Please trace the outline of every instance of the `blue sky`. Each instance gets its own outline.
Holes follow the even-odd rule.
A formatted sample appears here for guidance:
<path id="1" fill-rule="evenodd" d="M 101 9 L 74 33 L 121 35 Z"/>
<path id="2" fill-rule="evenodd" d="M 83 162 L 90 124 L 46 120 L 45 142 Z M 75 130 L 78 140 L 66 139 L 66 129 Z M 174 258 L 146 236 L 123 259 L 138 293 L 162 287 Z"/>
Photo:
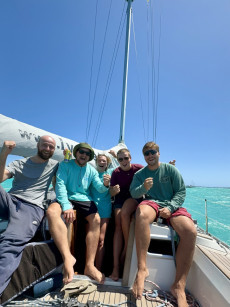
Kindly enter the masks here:
<path id="1" fill-rule="evenodd" d="M 181 172 L 187 184 L 210 186 L 230 186 L 229 176 L 230 172 L 229 156 L 230 146 L 229 130 L 230 98 L 230 34 L 230 0 L 198 0 L 190 1 L 178 0 L 172 1 L 168 0 L 154 1 L 136 0 L 132 3 L 137 55 L 136 60 L 133 29 L 131 33 L 125 142 L 131 152 L 133 163 L 145 163 L 141 151 L 145 142 L 154 139 L 160 145 L 161 161 L 167 162 L 171 159 L 176 159 L 178 168 Z M 96 148 L 108 149 L 118 144 L 120 128 L 120 116 L 123 72 L 125 30 L 123 30 L 102 118 L 99 117 L 108 78 L 108 74 L 123 10 L 126 4 L 125 0 L 96 0 L 92 1 L 68 0 L 0 0 L 0 96 L 1 114 L 76 141 L 87 141 Z M 152 84 L 155 84 L 155 102 L 158 111 L 153 113 L 152 100 Z M 100 123 L 99 133 L 95 135 L 96 123 Z M 102 49 L 107 24 L 107 31 L 103 54 Z M 89 96 L 91 71 L 92 69 L 91 92 Z M 97 7 L 96 29 L 94 21 Z M 155 122 L 156 134 L 152 130 Z M 111 4 L 108 25 L 107 20 Z M 99 64 L 102 57 L 99 76 Z M 155 82 L 152 78 L 155 70 Z M 93 45 L 94 37 L 95 28 L 95 45 Z"/>

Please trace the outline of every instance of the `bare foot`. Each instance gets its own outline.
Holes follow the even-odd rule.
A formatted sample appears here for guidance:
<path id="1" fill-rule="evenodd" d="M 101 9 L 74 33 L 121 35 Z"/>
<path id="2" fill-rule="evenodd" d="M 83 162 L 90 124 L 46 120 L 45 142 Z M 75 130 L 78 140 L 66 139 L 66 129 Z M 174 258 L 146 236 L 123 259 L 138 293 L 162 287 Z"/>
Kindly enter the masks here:
<path id="1" fill-rule="evenodd" d="M 136 299 L 141 300 L 144 288 L 144 282 L 146 278 L 149 274 L 149 271 L 146 269 L 143 270 L 139 269 L 137 273 L 135 281 L 133 285 L 132 290 L 133 294 Z"/>
<path id="2" fill-rule="evenodd" d="M 113 268 L 113 271 L 112 274 L 108 277 L 115 281 L 118 281 L 119 277 L 119 268 Z"/>
<path id="3" fill-rule="evenodd" d="M 173 284 L 170 290 L 172 294 L 177 300 L 178 307 L 188 307 L 187 300 L 186 301 L 186 296 L 185 292 L 184 287 L 181 287 L 175 284 Z"/>
<path id="4" fill-rule="evenodd" d="M 63 283 L 66 284 L 70 283 L 73 279 L 74 273 L 74 267 L 73 269 L 75 262 L 76 264 L 76 259 L 71 255 L 69 258 L 65 259 L 63 266 Z"/>
<path id="5" fill-rule="evenodd" d="M 84 272 L 84 274 L 100 283 L 101 284 L 103 284 L 105 279 L 105 275 L 100 272 L 95 266 L 89 267 L 89 266 L 87 267 L 86 265 Z"/>

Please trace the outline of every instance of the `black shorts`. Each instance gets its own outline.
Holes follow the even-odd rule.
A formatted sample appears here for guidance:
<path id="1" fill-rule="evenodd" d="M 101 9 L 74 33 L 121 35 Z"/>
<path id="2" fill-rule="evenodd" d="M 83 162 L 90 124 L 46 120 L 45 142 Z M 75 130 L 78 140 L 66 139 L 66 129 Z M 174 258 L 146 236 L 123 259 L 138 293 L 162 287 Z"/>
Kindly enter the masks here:
<path id="1" fill-rule="evenodd" d="M 118 201 L 116 203 L 116 199 L 114 202 L 113 207 L 114 211 L 116 209 L 120 209 L 124 206 L 123 205 L 127 199 L 132 198 L 131 196 L 129 197 L 124 200 Z M 140 199 L 133 199 L 137 201 L 137 207 L 143 200 L 143 198 L 138 198 Z"/>
<path id="2" fill-rule="evenodd" d="M 97 207 L 93 201 L 80 201 L 70 200 L 69 198 L 69 200 L 72 204 L 73 205 L 73 209 L 75 209 L 81 213 L 84 217 L 86 217 L 92 214 L 94 214 L 98 212 Z"/>

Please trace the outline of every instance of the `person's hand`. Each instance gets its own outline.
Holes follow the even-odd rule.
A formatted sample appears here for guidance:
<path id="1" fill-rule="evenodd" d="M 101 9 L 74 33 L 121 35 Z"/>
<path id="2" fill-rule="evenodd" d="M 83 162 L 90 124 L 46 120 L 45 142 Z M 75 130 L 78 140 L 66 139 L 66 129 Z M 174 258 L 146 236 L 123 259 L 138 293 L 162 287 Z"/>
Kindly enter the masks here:
<path id="1" fill-rule="evenodd" d="M 63 151 L 63 155 L 65 156 L 66 152 L 68 149 L 66 147 Z"/>
<path id="2" fill-rule="evenodd" d="M 112 195 L 114 196 L 118 194 L 119 192 L 120 194 L 120 187 L 118 184 L 112 187 L 110 187 Z"/>
<path id="3" fill-rule="evenodd" d="M 110 150 L 109 153 L 110 154 L 115 158 L 117 158 L 117 156 L 114 150 Z"/>
<path id="4" fill-rule="evenodd" d="M 176 160 L 170 160 L 169 163 L 170 164 L 175 166 Z"/>
<path id="5" fill-rule="evenodd" d="M 167 208 L 163 208 L 159 209 L 159 216 L 166 219 L 171 217 L 171 213 L 169 209 Z"/>
<path id="6" fill-rule="evenodd" d="M 147 178 L 146 178 L 144 182 L 144 186 L 147 191 L 150 190 L 153 185 L 153 178 L 151 177 Z"/>
<path id="7" fill-rule="evenodd" d="M 3 147 L 2 149 L 8 156 L 16 146 L 16 143 L 13 141 L 4 141 Z"/>
<path id="8" fill-rule="evenodd" d="M 68 209 L 67 211 L 66 209 L 63 213 L 63 216 L 66 223 L 68 224 L 73 222 L 76 218 L 75 213 L 73 209 Z"/>
<path id="9" fill-rule="evenodd" d="M 105 174 L 103 177 L 103 182 L 106 187 L 108 187 L 110 183 L 111 176 L 109 174 Z"/>

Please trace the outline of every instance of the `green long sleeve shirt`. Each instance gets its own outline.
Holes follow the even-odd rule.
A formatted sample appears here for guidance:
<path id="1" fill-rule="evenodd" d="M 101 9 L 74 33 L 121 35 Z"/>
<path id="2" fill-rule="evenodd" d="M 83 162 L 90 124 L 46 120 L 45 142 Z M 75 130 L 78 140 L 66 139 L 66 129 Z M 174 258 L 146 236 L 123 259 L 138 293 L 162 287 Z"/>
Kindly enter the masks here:
<path id="1" fill-rule="evenodd" d="M 133 198 L 139 198 L 145 195 L 145 199 L 154 201 L 161 207 L 165 207 L 169 209 L 172 214 L 175 211 L 180 207 L 181 207 L 185 199 L 186 194 L 186 190 L 185 185 L 183 179 L 181 175 L 175 166 L 165 163 L 160 163 L 159 169 L 154 170 L 150 170 L 147 166 L 135 173 L 134 177 L 130 187 L 130 192 Z M 153 185 L 151 189 L 147 191 L 144 186 L 144 180 L 149 177 L 153 177 Z"/>

